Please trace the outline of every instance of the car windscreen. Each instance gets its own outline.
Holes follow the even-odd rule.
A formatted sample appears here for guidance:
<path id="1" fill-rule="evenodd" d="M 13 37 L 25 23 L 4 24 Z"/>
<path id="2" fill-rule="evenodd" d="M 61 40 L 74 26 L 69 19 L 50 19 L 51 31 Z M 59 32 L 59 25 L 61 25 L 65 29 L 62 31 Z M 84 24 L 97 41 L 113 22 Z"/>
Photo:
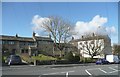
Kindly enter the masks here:
<path id="1" fill-rule="evenodd" d="M 20 59 L 20 57 L 18 56 L 12 56 L 12 59 Z"/>

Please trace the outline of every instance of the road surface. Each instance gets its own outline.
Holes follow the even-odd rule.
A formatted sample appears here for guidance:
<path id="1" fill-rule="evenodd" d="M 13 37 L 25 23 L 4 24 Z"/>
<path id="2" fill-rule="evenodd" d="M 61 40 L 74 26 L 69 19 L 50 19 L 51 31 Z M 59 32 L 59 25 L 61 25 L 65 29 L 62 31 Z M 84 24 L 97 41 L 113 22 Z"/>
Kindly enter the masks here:
<path id="1" fill-rule="evenodd" d="M 2 75 L 37 75 L 39 77 L 48 77 L 52 75 L 57 76 L 57 75 L 65 77 L 70 77 L 74 75 L 79 76 L 79 75 L 82 76 L 86 75 L 89 76 L 94 76 L 107 75 L 107 77 L 110 76 L 114 75 L 113 76 L 113 77 L 117 76 L 119 77 L 119 71 L 120 73 L 119 65 L 117 64 L 101 65 L 90 64 L 84 65 L 79 64 L 81 65 L 76 64 L 78 65 L 41 65 L 37 66 L 27 65 L 18 65 L 8 66 L 4 66 L 2 69 Z"/>

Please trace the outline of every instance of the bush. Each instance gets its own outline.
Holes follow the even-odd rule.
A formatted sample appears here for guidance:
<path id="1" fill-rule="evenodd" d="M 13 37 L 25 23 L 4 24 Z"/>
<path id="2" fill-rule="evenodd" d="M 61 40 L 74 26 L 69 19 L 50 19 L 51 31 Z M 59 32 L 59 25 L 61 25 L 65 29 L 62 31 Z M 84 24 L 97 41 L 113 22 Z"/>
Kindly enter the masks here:
<path id="1" fill-rule="evenodd" d="M 71 63 L 67 61 L 69 60 L 57 60 L 56 59 L 55 64 L 66 64 Z"/>
<path id="2" fill-rule="evenodd" d="M 28 63 L 33 63 L 34 61 L 29 55 L 23 54 L 25 55 L 20 55 L 20 56 L 22 59 L 23 60 L 27 62 Z"/>
<path id="3" fill-rule="evenodd" d="M 48 60 L 42 61 L 37 60 L 37 65 L 49 65 L 54 63 L 52 62 L 54 61 L 50 60 L 46 61 Z"/>
<path id="4" fill-rule="evenodd" d="M 5 59 L 6 60 L 4 56 L 2 56 L 2 63 L 5 63 Z"/>
<path id="5" fill-rule="evenodd" d="M 65 59 L 71 62 L 75 61 L 74 60 L 74 57 L 72 53 L 73 52 L 70 52 L 65 55 Z"/>
<path id="6" fill-rule="evenodd" d="M 21 58 L 28 63 L 34 64 L 34 60 L 36 60 L 37 64 L 41 64 L 39 65 L 44 64 L 52 64 L 53 60 L 54 61 L 58 59 L 51 56 L 47 56 L 42 54 L 40 54 L 37 56 L 33 56 L 29 57 L 31 56 L 24 54 L 20 56 L 22 57 Z"/>
<path id="7" fill-rule="evenodd" d="M 80 59 L 79 55 L 75 55 L 77 56 L 74 56 L 74 60 L 75 62 L 79 62 L 80 60 Z"/>
<path id="8" fill-rule="evenodd" d="M 81 62 L 88 63 L 95 63 L 97 59 L 85 58 L 81 58 Z"/>
<path id="9" fill-rule="evenodd" d="M 40 54 L 37 56 L 32 56 L 32 59 L 37 60 L 43 61 L 54 60 L 58 60 L 55 58 L 50 56 L 42 55 L 44 54 Z"/>

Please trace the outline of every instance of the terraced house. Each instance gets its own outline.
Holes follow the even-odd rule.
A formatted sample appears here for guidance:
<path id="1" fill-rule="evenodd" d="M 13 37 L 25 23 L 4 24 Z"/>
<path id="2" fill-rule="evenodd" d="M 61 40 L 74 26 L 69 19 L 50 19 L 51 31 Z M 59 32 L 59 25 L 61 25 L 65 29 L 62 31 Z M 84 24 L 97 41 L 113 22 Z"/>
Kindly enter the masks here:
<path id="1" fill-rule="evenodd" d="M 34 31 L 32 37 L 21 37 L 16 34 L 15 36 L 11 36 L 1 35 L 0 38 L 0 44 L 1 46 L 0 47 L 3 47 L 1 49 L 3 54 L 6 53 L 10 52 L 8 53 L 13 54 L 17 54 L 15 53 L 22 54 L 26 54 L 26 53 L 30 55 L 34 55 L 36 53 L 40 53 L 37 51 L 41 51 L 42 53 L 52 55 L 53 47 L 53 41 L 50 36 L 46 37 L 35 36 L 35 35 Z M 42 51 L 46 51 L 47 52 L 42 52 Z"/>
<path id="2" fill-rule="evenodd" d="M 10 54 L 17 54 L 15 53 L 19 54 L 23 54 L 31 56 L 33 56 L 37 54 L 42 54 L 52 56 L 59 56 L 60 54 L 59 50 L 58 48 L 54 46 L 54 41 L 52 40 L 50 35 L 45 37 L 37 36 L 36 37 L 34 32 L 33 31 L 32 37 L 21 37 L 16 34 L 15 36 L 11 36 L 3 35 L 0 36 L 0 46 L 3 54 L 9 53 Z M 60 45 L 64 45 L 64 48 L 62 53 L 63 57 L 67 52 L 72 51 L 76 53 L 78 49 L 76 47 L 71 44 L 60 43 L 62 44 Z"/>

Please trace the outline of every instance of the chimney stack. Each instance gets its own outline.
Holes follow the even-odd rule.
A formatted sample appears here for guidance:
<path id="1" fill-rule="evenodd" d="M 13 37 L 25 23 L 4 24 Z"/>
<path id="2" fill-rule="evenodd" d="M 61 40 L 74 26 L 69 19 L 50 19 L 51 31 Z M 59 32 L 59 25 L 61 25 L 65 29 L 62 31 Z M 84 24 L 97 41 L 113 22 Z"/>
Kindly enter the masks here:
<path id="1" fill-rule="evenodd" d="M 15 37 L 18 37 L 18 34 L 16 34 Z"/>
<path id="2" fill-rule="evenodd" d="M 72 40 L 74 40 L 74 37 L 72 37 Z"/>
<path id="3" fill-rule="evenodd" d="M 36 34 L 33 30 L 33 37 L 35 37 L 35 33 Z"/>
<path id="4" fill-rule="evenodd" d="M 95 35 L 95 33 L 93 33 L 93 38 Z"/>
<path id="5" fill-rule="evenodd" d="M 82 40 L 84 38 L 82 35 Z"/>

